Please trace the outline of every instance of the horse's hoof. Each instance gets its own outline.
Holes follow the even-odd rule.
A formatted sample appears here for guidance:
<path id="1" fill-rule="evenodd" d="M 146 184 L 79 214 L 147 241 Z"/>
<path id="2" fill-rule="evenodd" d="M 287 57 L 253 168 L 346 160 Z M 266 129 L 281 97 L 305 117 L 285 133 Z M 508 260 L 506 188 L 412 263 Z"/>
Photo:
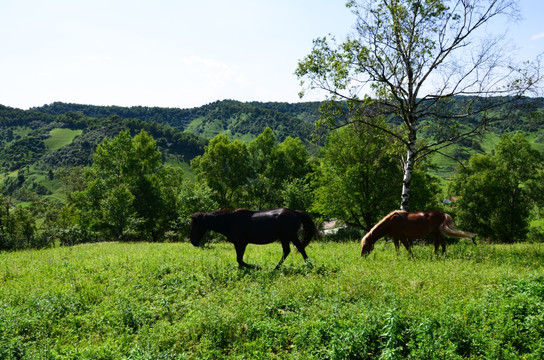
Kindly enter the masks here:
<path id="1" fill-rule="evenodd" d="M 252 264 L 244 264 L 242 268 L 241 266 L 240 269 L 253 270 L 259 270 L 261 269 L 260 266 Z"/>

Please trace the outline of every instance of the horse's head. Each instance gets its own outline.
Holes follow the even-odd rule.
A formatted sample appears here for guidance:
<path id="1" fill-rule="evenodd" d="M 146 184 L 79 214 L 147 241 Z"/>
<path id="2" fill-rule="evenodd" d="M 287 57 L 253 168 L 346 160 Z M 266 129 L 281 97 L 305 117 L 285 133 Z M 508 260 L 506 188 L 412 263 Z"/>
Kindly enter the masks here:
<path id="1" fill-rule="evenodd" d="M 204 220 L 205 214 L 197 212 L 191 216 L 190 229 L 190 239 L 191 243 L 195 246 L 199 246 L 200 242 L 206 231 L 205 225 L 204 224 Z"/>
<path id="2" fill-rule="evenodd" d="M 374 242 L 371 238 L 371 232 L 369 232 L 362 238 L 361 243 L 361 256 L 365 256 L 367 255 L 373 250 L 374 246 Z"/>

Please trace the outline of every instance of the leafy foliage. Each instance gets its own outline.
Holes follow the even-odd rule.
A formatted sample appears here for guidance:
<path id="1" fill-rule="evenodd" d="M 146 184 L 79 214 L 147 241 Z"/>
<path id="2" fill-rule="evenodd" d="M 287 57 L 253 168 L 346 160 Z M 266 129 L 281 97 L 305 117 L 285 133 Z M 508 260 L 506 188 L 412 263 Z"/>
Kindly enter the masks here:
<path id="1" fill-rule="evenodd" d="M 100 238 L 120 240 L 135 237 L 158 241 L 169 228 L 171 222 L 177 220 L 176 208 L 170 210 L 168 205 L 172 205 L 171 194 L 175 195 L 181 183 L 181 174 L 161 169 L 162 157 L 155 140 L 143 130 L 132 139 L 128 130 L 124 131 L 112 140 L 105 139 L 98 147 L 93 157 L 93 164 L 86 173 L 86 189 L 72 194 L 73 205 L 78 217 L 76 223 L 86 234 L 96 233 Z"/>
<path id="2" fill-rule="evenodd" d="M 58 115 L 70 112 L 76 112 L 97 118 L 105 118 L 113 116 L 118 116 L 123 119 L 138 119 L 147 123 L 158 123 L 165 124 L 183 131 L 188 129 L 195 133 L 211 138 L 221 132 L 236 137 L 248 136 L 253 137 L 262 132 L 267 127 L 271 127 L 281 141 L 290 135 L 304 139 L 309 139 L 313 128 L 313 124 L 319 116 L 318 111 L 319 103 L 292 104 L 280 103 L 246 103 L 230 100 L 214 102 L 198 108 L 188 109 L 145 107 L 139 106 L 133 107 L 99 106 L 59 103 L 59 102 L 33 109 L 47 114 Z"/>
<path id="3" fill-rule="evenodd" d="M 524 240 L 528 231 L 531 210 L 536 205 L 542 205 L 542 196 L 544 180 L 544 166 L 542 155 L 532 147 L 522 134 L 505 134 L 497 145 L 494 155 L 483 155 L 473 156 L 465 167 L 460 168 L 454 180 L 450 191 L 459 197 L 456 201 L 458 217 L 462 226 L 472 230 L 485 238 L 490 238 L 495 241 L 510 242 Z"/>
<path id="4" fill-rule="evenodd" d="M 316 212 L 324 214 L 326 218 L 335 218 L 347 223 L 357 226 L 368 231 L 377 221 L 392 210 L 398 208 L 398 198 L 401 191 L 401 185 L 390 180 L 402 176 L 402 168 L 399 160 L 402 146 L 394 137 L 374 127 L 360 123 L 353 123 L 336 130 L 330 134 L 323 151 L 321 165 L 318 171 L 319 175 L 314 178 L 316 189 L 316 200 L 314 206 Z M 437 208 L 438 204 L 437 198 L 440 193 L 436 180 L 425 174 L 425 170 L 422 166 L 414 173 L 414 197 L 413 202 L 414 210 Z M 385 129 L 387 124 L 382 121 L 374 124 Z"/>
<path id="5" fill-rule="evenodd" d="M 282 191 L 284 184 L 295 179 L 304 179 L 310 170 L 309 163 L 309 153 L 300 140 L 288 137 L 279 145 L 270 127 L 266 128 L 263 132 L 247 145 L 239 140 L 232 141 L 224 134 L 218 135 L 211 140 L 203 155 L 195 158 L 191 163 L 192 168 L 196 175 L 197 181 L 207 186 L 214 191 L 216 201 L 220 207 L 225 208 L 245 207 L 258 209 L 279 207 L 285 204 Z"/>
<path id="6" fill-rule="evenodd" d="M 289 183 L 305 186 L 303 181 L 310 170 L 309 165 L 309 155 L 308 151 L 299 138 L 287 137 L 282 143 L 278 144 L 275 137 L 270 128 L 266 128 L 260 135 L 248 144 L 249 158 L 252 168 L 252 173 L 249 180 L 248 203 L 252 208 L 261 209 L 280 207 L 285 204 L 283 188 Z M 306 210 L 306 207 L 295 207 L 298 209 Z M 299 205 L 303 205 L 302 201 Z"/>
<path id="7" fill-rule="evenodd" d="M 51 213 L 55 211 L 54 205 L 47 205 L 37 200 L 29 207 L 13 207 L 11 199 L 0 194 L 0 251 L 11 250 L 17 250 L 33 248 L 38 249 L 53 246 L 53 239 L 48 235 L 38 231 L 38 218 L 43 219 L 43 223 L 47 224 Z"/>
<path id="8" fill-rule="evenodd" d="M 195 158 L 191 162 L 191 166 L 196 175 L 198 181 L 202 182 L 215 191 L 217 204 L 224 208 L 236 207 L 241 203 L 242 187 L 245 185 L 251 171 L 248 160 L 249 155 L 246 144 L 238 140 L 232 141 L 225 135 L 218 135 L 211 140 L 203 155 Z"/>

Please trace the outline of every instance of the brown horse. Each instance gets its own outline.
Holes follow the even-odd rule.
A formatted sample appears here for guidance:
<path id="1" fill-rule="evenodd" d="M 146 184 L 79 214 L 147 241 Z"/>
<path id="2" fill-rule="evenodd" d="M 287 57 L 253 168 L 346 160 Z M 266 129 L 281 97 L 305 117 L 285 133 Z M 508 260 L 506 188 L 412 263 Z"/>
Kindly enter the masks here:
<path id="1" fill-rule="evenodd" d="M 228 241 L 234 244 L 237 255 L 237 260 L 240 268 L 247 267 L 256 267 L 243 262 L 243 256 L 248 243 L 261 244 L 268 244 L 280 239 L 283 249 L 283 255 L 275 269 L 279 269 L 290 252 L 291 241 L 307 262 L 308 257 L 304 249 L 317 232 L 315 225 L 309 215 L 303 211 L 280 208 L 266 211 L 252 211 L 244 209 L 226 210 L 204 213 L 193 213 L 190 225 L 191 229 L 190 238 L 192 244 L 197 247 L 206 231 L 211 230 L 225 235 Z M 302 227 L 304 231 L 302 242 L 298 238 L 298 230 Z"/>
<path id="2" fill-rule="evenodd" d="M 386 216 L 378 223 L 362 238 L 361 243 L 362 246 L 361 255 L 367 255 L 372 251 L 377 240 L 385 236 L 392 236 L 397 253 L 399 249 L 399 240 L 412 256 L 411 246 L 408 240 L 420 239 L 432 233 L 433 234 L 435 253 L 437 253 L 440 244 L 442 248 L 442 253 L 446 252 L 446 244 L 444 236 L 459 238 L 472 238 L 474 242 L 475 234 L 458 230 L 455 225 L 452 218 L 449 214 L 437 211 L 411 212 L 397 210 L 390 213 Z"/>

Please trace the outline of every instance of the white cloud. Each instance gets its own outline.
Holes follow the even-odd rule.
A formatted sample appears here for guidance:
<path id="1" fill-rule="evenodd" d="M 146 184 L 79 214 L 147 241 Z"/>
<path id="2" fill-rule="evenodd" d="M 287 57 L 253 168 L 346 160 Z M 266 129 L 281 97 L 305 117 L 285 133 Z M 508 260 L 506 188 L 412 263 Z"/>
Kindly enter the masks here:
<path id="1" fill-rule="evenodd" d="M 228 66 L 222 63 L 209 59 L 204 58 L 194 55 L 189 57 L 188 57 L 183 60 L 186 65 L 192 67 L 203 67 L 217 69 L 226 69 L 229 67 Z"/>
<path id="2" fill-rule="evenodd" d="M 186 70 L 191 78 L 196 79 L 198 84 L 202 87 L 209 89 L 213 89 L 217 90 L 222 89 L 231 89 L 234 84 L 245 86 L 249 84 L 248 83 L 245 75 L 238 71 L 237 67 L 228 65 L 218 61 L 193 55 L 182 60 L 186 67 Z"/>
<path id="3" fill-rule="evenodd" d="M 532 36 L 531 40 L 534 40 L 532 41 L 542 38 L 544 38 L 544 33 L 539 33 L 541 34 L 536 34 Z"/>
<path id="4" fill-rule="evenodd" d="M 235 77 L 235 72 L 232 68 L 225 64 L 211 59 L 202 58 L 198 56 L 192 56 L 184 59 L 185 64 L 193 75 L 199 76 L 202 80 L 206 79 L 208 81 L 208 85 L 212 84 L 218 87 L 223 86 Z"/>

